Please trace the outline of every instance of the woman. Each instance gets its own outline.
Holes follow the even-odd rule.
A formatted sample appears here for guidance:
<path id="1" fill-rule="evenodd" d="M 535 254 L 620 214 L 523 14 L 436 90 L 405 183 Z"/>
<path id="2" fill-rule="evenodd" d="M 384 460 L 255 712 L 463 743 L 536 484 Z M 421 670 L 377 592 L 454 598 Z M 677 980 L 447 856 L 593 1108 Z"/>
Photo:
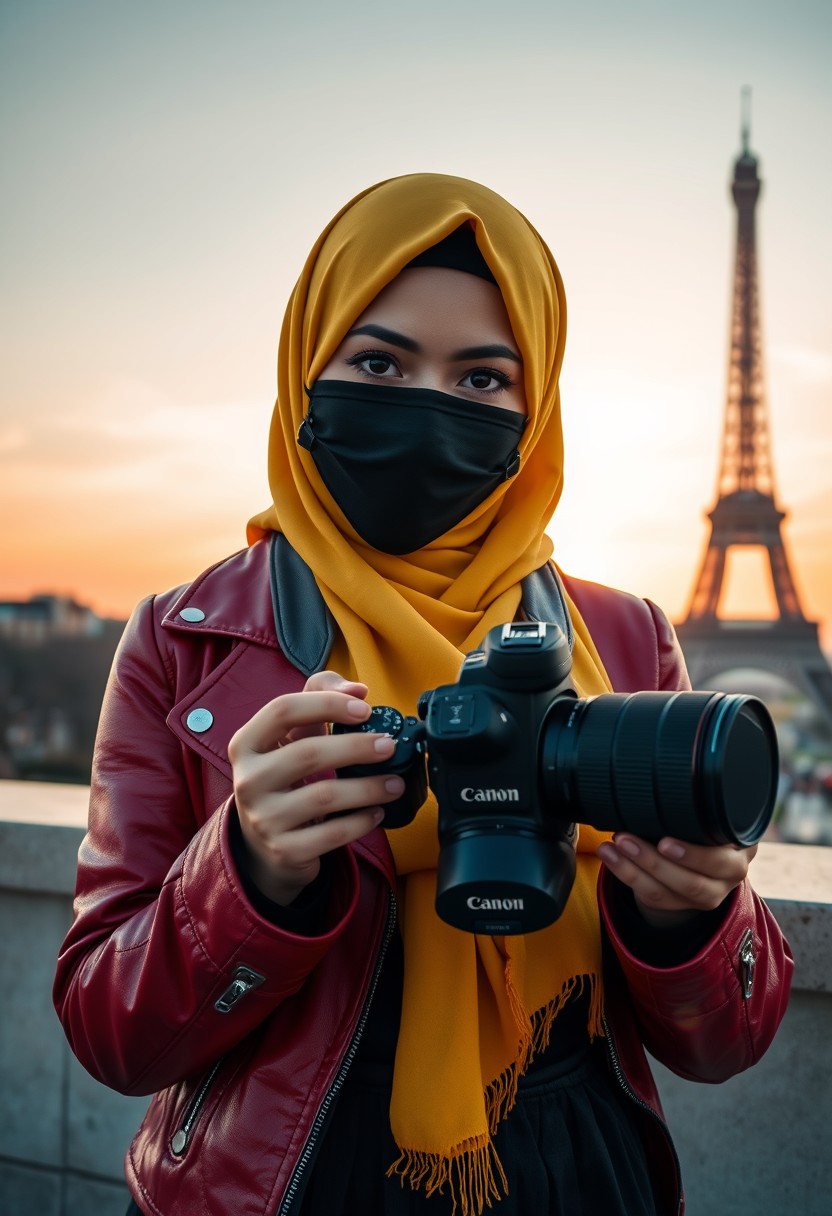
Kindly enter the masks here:
<path id="1" fill-rule="evenodd" d="M 562 449 L 558 387 L 566 331 L 562 282 L 547 246 L 514 207 L 482 186 L 449 176 L 414 175 L 378 184 L 345 206 L 316 243 L 288 305 L 281 338 L 268 467 L 273 505 L 249 524 L 249 549 L 136 610 L 121 645 L 105 701 L 94 770 L 89 832 L 80 852 L 76 920 L 60 954 L 55 1001 L 74 1052 L 97 1078 L 126 1093 L 156 1095 L 127 1155 L 127 1176 L 138 1210 L 150 1213 L 481 1213 L 661 1213 L 681 1211 L 681 1180 L 641 1045 L 683 1076 L 716 1082 L 753 1063 L 768 1046 L 785 1008 L 791 971 L 789 948 L 745 877 L 754 849 L 710 848 L 579 830 L 576 881 L 562 917 L 539 933 L 504 938 L 458 932 L 435 916 L 436 804 L 431 795 L 409 827 L 384 832 L 384 806 L 401 795 L 401 779 L 385 774 L 336 778 L 334 769 L 389 760 L 395 744 L 380 732 L 329 734 L 328 723 L 366 723 L 372 702 L 412 711 L 422 690 L 455 680 L 462 658 L 498 623 L 564 611 L 573 640 L 573 677 L 581 693 L 689 686 L 668 620 L 650 603 L 557 574 L 545 530 L 562 490 Z M 758 972 L 749 991 L 750 949 Z"/>

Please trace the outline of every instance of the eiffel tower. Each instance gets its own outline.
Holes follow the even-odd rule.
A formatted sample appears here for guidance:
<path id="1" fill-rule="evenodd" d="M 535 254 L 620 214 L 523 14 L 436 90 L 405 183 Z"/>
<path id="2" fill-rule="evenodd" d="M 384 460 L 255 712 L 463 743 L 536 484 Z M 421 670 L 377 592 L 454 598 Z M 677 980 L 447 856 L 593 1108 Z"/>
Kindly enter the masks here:
<path id="1" fill-rule="evenodd" d="M 686 616 L 676 627 L 694 687 L 706 688 L 716 675 L 737 667 L 763 669 L 789 682 L 811 699 L 828 721 L 832 722 L 832 671 L 819 646 L 817 622 L 805 618 L 793 578 L 781 528 L 786 514 L 776 503 L 763 376 L 755 232 L 755 210 L 761 188 L 757 159 L 751 152 L 747 93 L 743 97 L 742 150 L 734 165 L 732 193 L 737 212 L 737 234 L 726 409 L 716 503 L 707 516 L 711 529 Z M 724 619 L 718 612 L 725 577 L 726 555 L 733 546 L 758 547 L 767 555 L 777 612 L 773 619 Z"/>

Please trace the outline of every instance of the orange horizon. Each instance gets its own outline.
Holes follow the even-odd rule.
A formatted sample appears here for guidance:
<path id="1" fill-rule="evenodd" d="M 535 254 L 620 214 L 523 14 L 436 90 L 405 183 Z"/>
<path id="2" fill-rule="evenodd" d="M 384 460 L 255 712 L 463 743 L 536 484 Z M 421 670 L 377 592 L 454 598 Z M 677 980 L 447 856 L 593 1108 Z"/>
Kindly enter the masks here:
<path id="1" fill-rule="evenodd" d="M 469 4 L 445 13 L 446 36 L 422 56 L 373 55 L 373 73 L 365 72 L 366 30 L 360 21 L 323 30 L 308 7 L 261 12 L 242 33 L 231 9 L 199 28 L 207 56 L 196 56 L 187 27 L 174 22 L 160 43 L 155 25 L 120 15 L 103 24 L 63 7 L 6 6 L 7 186 L 0 203 L 9 237 L 5 270 L 4 390 L 0 404 L 0 596 L 21 599 L 42 591 L 70 594 L 102 615 L 124 619 L 141 597 L 180 584 L 245 545 L 245 521 L 269 500 L 265 453 L 281 317 L 308 252 L 333 214 L 372 181 L 425 169 L 472 177 L 511 199 L 551 247 L 566 286 L 568 331 L 562 381 L 566 489 L 551 528 L 557 560 L 567 572 L 651 598 L 676 622 L 685 614 L 703 549 L 723 426 L 736 220 L 729 184 L 740 145 L 740 88 L 755 88 L 750 142 L 764 181 L 757 228 L 764 377 L 779 504 L 790 511 L 784 535 L 804 612 L 832 647 L 832 306 L 832 277 L 818 271 L 831 260 L 830 177 L 815 150 L 825 145 L 832 105 L 826 49 L 832 14 L 827 5 L 797 23 L 790 11 L 770 12 L 749 40 L 746 23 L 726 24 L 724 12 L 680 11 L 643 34 L 623 7 L 606 3 L 603 21 L 538 5 L 502 24 L 500 40 Z M 740 559 L 723 608 L 731 616 L 771 612 L 766 580 Z M 318 47 L 328 88 L 309 90 L 307 57 L 288 53 L 274 72 L 273 46 Z M 424 89 L 425 71 L 450 78 L 476 123 L 454 122 L 446 89 Z M 332 117 L 334 96 L 341 115 L 373 113 L 373 139 L 350 137 Z M 413 34 L 413 14 L 389 12 L 386 28 L 391 46 Z M 707 90 L 676 87 L 699 78 L 708 62 Z M 146 63 L 169 67 L 150 83 Z M 206 65 L 223 63 L 222 88 Z M 250 54 L 228 57 L 230 41 Z"/>
<path id="2" fill-rule="evenodd" d="M 186 536 L 163 547 L 157 537 L 146 537 L 138 544 L 135 537 L 121 546 L 104 546 L 111 551 L 128 550 L 118 561 L 103 563 L 100 549 L 54 548 L 43 533 L 25 544 L 22 537 L 8 548 L 5 576 L 0 576 L 0 601 L 24 601 L 41 594 L 68 596 L 104 618 L 126 620 L 139 600 L 190 581 L 205 568 L 245 547 L 244 525 L 217 530 L 207 537 Z M 593 581 L 605 582 L 656 601 L 676 624 L 686 615 L 702 548 L 686 555 L 681 548 L 675 553 L 672 567 L 665 566 L 665 578 L 655 571 L 633 569 L 624 580 L 605 554 L 577 551 L 564 544 L 554 556 L 570 574 Z M 777 616 L 770 574 L 762 552 L 737 550 L 729 551 L 718 613 L 721 619 L 773 619 Z M 832 580 L 823 549 L 813 552 L 809 546 L 799 556 L 791 552 L 792 568 L 806 619 L 818 623 L 822 646 L 832 649 Z M 812 609 L 824 605 L 823 616 Z"/>

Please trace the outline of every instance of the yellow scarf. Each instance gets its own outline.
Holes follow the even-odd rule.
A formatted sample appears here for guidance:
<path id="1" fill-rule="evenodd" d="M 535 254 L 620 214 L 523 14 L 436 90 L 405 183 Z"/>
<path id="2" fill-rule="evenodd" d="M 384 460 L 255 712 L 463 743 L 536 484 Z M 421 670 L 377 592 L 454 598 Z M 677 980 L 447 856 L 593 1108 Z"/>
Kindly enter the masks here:
<path id="1" fill-rule="evenodd" d="M 463 654 L 479 645 L 490 628 L 517 617 L 523 578 L 549 560 L 553 546 L 544 532 L 562 488 L 562 438 L 558 385 L 565 335 L 565 301 L 561 279 L 551 253 L 525 218 L 497 194 L 473 182 L 442 175 L 415 174 L 382 182 L 348 203 L 318 238 L 287 306 L 278 354 L 278 396 L 270 433 L 269 476 L 273 505 L 249 522 L 250 543 L 272 531 L 282 532 L 309 566 L 340 632 L 328 666 L 369 685 L 371 700 L 412 712 L 421 691 L 456 679 Z M 521 470 L 443 537 L 413 555 L 386 555 L 363 544 L 328 493 L 309 454 L 295 442 L 307 404 L 303 386 L 312 385 L 358 316 L 410 260 L 467 221 L 474 227 L 478 246 L 498 283 L 523 360 L 528 422 L 520 442 Z M 601 1033 L 600 936 L 596 894 L 598 832 L 581 827 L 577 878 L 564 914 L 555 925 L 525 937 L 476 937 L 451 928 L 436 916 L 434 904 L 437 849 L 436 804 L 431 796 L 411 826 L 388 834 L 400 880 L 405 973 L 402 1021 L 395 1063 L 390 1125 L 402 1154 L 390 1168 L 429 1193 L 447 1185 L 466 1216 L 499 1197 L 506 1182 L 490 1137 L 515 1100 L 518 1077 L 547 1042 L 553 1021 L 566 1000 L 587 985 L 591 993 L 589 1033 Z M 569 605 L 575 630 L 573 677 L 585 696 L 611 687 L 593 643 L 574 605 Z"/>

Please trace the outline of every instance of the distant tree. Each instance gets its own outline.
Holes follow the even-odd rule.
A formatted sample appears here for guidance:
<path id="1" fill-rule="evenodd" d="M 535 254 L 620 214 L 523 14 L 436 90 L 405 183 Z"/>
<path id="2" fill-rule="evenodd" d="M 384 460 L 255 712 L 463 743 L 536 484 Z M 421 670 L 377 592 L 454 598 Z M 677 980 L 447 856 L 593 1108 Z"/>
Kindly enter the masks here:
<path id="1" fill-rule="evenodd" d="M 82 783 L 89 782 L 94 741 L 102 699 L 115 650 L 124 628 L 123 621 L 107 621 L 100 636 L 56 638 L 34 645 L 0 638 L 0 777 Z M 50 741 L 56 720 L 65 725 L 66 745 L 57 749 Z M 25 722 L 33 744 L 26 748 L 15 744 L 20 722 Z"/>

